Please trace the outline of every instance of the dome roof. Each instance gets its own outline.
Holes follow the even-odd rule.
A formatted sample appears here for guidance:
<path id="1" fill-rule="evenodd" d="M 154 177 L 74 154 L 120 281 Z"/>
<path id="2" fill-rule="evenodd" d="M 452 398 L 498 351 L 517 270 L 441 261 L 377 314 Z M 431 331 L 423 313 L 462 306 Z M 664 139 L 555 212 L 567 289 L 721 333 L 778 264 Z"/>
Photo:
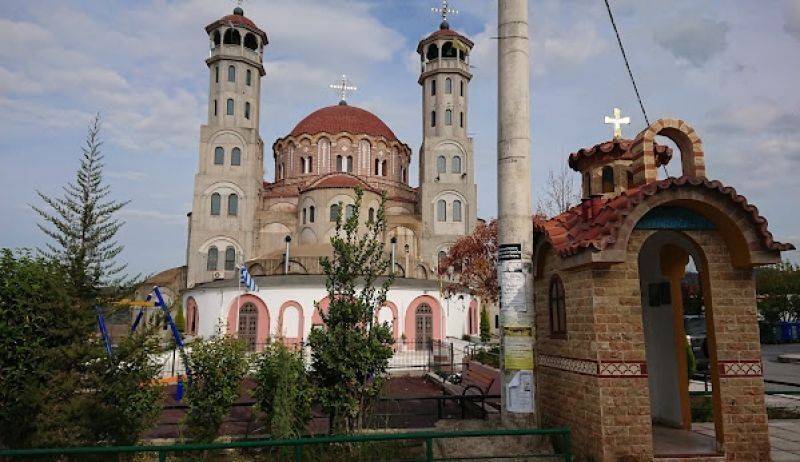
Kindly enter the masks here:
<path id="1" fill-rule="evenodd" d="M 385 138 L 390 141 L 397 141 L 397 138 L 390 128 L 380 119 L 370 112 L 363 109 L 345 104 L 340 104 L 334 106 L 324 107 L 313 112 L 300 121 L 291 132 L 289 136 L 296 136 L 304 134 L 314 135 L 322 132 L 333 134 L 344 132 L 354 134 L 363 134 Z"/>
<path id="2" fill-rule="evenodd" d="M 237 7 L 234 11 L 234 14 L 227 15 L 206 26 L 206 30 L 209 34 L 214 29 L 221 26 L 239 26 L 247 29 L 260 36 L 265 44 L 269 42 L 266 33 L 259 28 L 252 20 L 244 16 L 242 9 Z"/>

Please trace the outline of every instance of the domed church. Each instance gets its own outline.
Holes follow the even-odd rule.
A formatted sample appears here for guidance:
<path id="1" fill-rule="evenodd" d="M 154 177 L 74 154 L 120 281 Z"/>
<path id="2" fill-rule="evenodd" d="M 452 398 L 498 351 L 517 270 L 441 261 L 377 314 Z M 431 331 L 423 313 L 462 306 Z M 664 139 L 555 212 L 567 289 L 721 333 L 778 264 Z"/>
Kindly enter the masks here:
<path id="1" fill-rule="evenodd" d="M 352 213 L 356 187 L 363 189 L 362 217 L 365 222 L 376 213 L 382 193 L 386 195 L 387 230 L 384 236 L 387 254 L 394 254 L 396 280 L 385 306 L 380 309 L 379 320 L 389 322 L 397 340 L 432 340 L 478 333 L 478 302 L 465 293 L 441 296 L 437 273 L 438 260 L 458 238 L 473 231 L 477 218 L 472 139 L 468 135 L 469 55 L 474 43 L 442 22 L 440 28 L 421 40 L 417 48 L 421 61 L 421 76 L 423 141 L 419 151 L 419 186 L 409 185 L 412 151 L 379 116 L 345 101 L 350 88 L 345 77 L 335 87 L 342 91 L 338 104 L 317 109 L 295 124 L 286 135 L 272 142 L 273 181 L 265 180 L 264 142 L 259 133 L 261 83 L 266 74 L 264 55 L 269 42 L 266 34 L 239 8 L 206 26 L 210 47 L 207 122 L 201 126 L 197 174 L 189 223 L 185 281 L 176 281 L 168 288 L 174 298 L 182 294 L 189 334 L 210 335 L 222 319 L 228 331 L 248 340 L 254 348 L 275 338 L 300 343 L 321 319 L 315 307 L 327 308 L 324 278 L 319 262 L 320 257 L 333 254 L 330 242 L 338 215 Z M 238 266 L 245 265 L 260 289 L 246 293 L 239 284 Z"/>

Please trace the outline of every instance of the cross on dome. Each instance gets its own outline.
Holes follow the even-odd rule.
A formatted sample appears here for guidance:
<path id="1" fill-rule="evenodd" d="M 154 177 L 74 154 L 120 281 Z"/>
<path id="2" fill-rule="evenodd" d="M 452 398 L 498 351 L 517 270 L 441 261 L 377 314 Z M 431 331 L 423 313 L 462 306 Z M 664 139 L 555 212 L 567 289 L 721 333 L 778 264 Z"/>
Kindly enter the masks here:
<path id="1" fill-rule="evenodd" d="M 613 139 L 618 139 L 622 138 L 622 124 L 630 124 L 630 117 L 621 117 L 621 110 L 618 108 L 613 108 L 613 117 L 605 116 L 604 121 L 605 124 L 614 124 Z"/>
<path id="2" fill-rule="evenodd" d="M 338 95 L 340 99 L 339 104 L 346 104 L 346 100 L 349 92 L 356 91 L 357 89 L 347 77 L 344 73 L 340 79 L 337 83 L 330 84 L 329 88 L 333 89 Z"/>
<path id="3" fill-rule="evenodd" d="M 439 28 L 446 29 L 450 27 L 447 21 L 447 14 L 458 14 L 458 10 L 450 7 L 447 0 L 441 0 L 442 6 L 438 8 L 434 7 L 430 9 L 432 12 L 441 14 L 442 22 Z"/>

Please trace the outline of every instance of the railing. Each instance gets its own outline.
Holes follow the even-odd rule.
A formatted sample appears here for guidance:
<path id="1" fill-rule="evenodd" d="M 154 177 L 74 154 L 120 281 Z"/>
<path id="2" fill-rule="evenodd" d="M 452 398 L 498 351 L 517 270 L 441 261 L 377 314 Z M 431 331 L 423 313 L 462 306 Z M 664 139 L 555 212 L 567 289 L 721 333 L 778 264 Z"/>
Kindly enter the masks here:
<path id="1" fill-rule="evenodd" d="M 0 457 L 19 458 L 53 456 L 71 456 L 137 454 L 156 454 L 160 462 L 166 462 L 168 455 L 195 452 L 234 450 L 251 450 L 288 448 L 295 462 L 320 459 L 310 451 L 323 446 L 322 450 L 328 451 L 338 449 L 344 444 L 353 443 L 362 447 L 381 443 L 385 446 L 381 452 L 370 456 L 369 460 L 404 461 L 484 460 L 501 459 L 543 459 L 572 461 L 570 430 L 566 428 L 547 428 L 545 429 L 506 429 L 442 432 L 418 432 L 383 434 L 342 435 L 321 437 L 274 440 L 257 440 L 222 443 L 148 446 L 126 446 L 18 449 L 0 450 Z M 454 457 L 436 450 L 433 441 L 458 438 L 499 437 L 504 436 L 531 437 L 550 437 L 555 451 L 549 454 L 533 453 L 511 455 L 506 447 L 497 447 L 501 455 L 485 454 Z M 417 447 L 412 448 L 404 447 L 402 453 L 406 457 L 398 458 L 400 451 L 390 445 L 398 446 L 404 442 L 417 442 Z M 358 453 L 349 448 L 349 456 L 347 460 L 358 460 Z"/>

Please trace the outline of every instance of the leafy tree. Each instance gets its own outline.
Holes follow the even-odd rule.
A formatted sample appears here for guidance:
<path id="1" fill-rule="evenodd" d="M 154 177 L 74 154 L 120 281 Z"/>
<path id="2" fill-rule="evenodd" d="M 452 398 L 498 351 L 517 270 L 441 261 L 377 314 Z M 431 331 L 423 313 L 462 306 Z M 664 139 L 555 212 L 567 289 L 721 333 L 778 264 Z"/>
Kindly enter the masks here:
<path id="1" fill-rule="evenodd" d="M 189 438 L 193 441 L 202 442 L 213 442 L 218 435 L 221 424 L 233 404 L 240 397 L 240 385 L 248 369 L 248 362 L 246 354 L 246 345 L 238 339 L 226 335 L 212 338 L 207 340 L 199 339 L 191 343 L 188 358 L 192 373 L 192 383 L 185 396 L 188 407 L 186 418 Z"/>
<path id="2" fill-rule="evenodd" d="M 51 211 L 35 206 L 31 206 L 46 222 L 37 226 L 53 241 L 40 250 L 43 255 L 61 263 L 66 267 L 77 297 L 84 303 L 99 301 L 110 289 L 130 286 L 134 281 L 121 276 L 127 265 L 115 263 L 115 259 L 124 248 L 115 241 L 116 234 L 124 223 L 116 218 L 116 213 L 129 203 L 110 200 L 110 187 L 103 183 L 103 159 L 100 136 L 100 117 L 98 113 L 89 124 L 86 142 L 82 149 L 82 156 L 75 180 L 64 187 L 64 196 L 60 198 L 51 197 L 39 191 L 37 193 Z"/>
<path id="3" fill-rule="evenodd" d="M 490 328 L 490 322 L 488 312 L 485 305 L 481 308 L 480 319 L 480 341 L 486 343 L 491 339 Z"/>
<path id="4" fill-rule="evenodd" d="M 291 351 L 281 343 L 274 343 L 266 346 L 265 350 L 256 358 L 254 378 L 256 385 L 252 393 L 258 409 L 265 414 L 266 426 L 272 438 L 287 438 L 298 437 L 305 433 L 306 426 L 311 417 L 311 404 L 313 390 L 306 371 L 301 352 Z"/>
<path id="5" fill-rule="evenodd" d="M 375 311 L 385 303 L 387 292 L 394 279 L 390 273 L 380 286 L 377 278 L 388 273 L 390 262 L 384 250 L 385 246 L 381 239 L 386 230 L 385 201 L 383 197 L 375 219 L 366 223 L 366 230 L 360 231 L 359 221 L 363 191 L 356 188 L 356 198 L 352 213 L 344 219 L 337 217 L 335 234 L 331 239 L 333 258 L 324 257 L 320 260 L 325 276 L 329 302 L 328 313 L 321 312 L 325 327 L 312 330 L 308 339 L 312 352 L 311 375 L 318 389 L 319 400 L 330 416 L 334 431 L 351 431 L 361 428 L 363 413 L 369 402 L 381 389 L 392 352 L 392 336 L 388 324 L 376 322 Z"/>
<path id="6" fill-rule="evenodd" d="M 173 310 L 175 313 L 174 322 L 179 332 L 184 333 L 185 331 L 185 325 L 186 323 L 183 309 L 182 304 L 180 300 L 176 300 L 173 306 Z"/>
<path id="7" fill-rule="evenodd" d="M 787 262 L 756 269 L 756 287 L 759 300 L 758 305 L 759 312 L 765 321 L 772 323 L 783 321 L 792 321 L 800 319 L 800 267 Z"/>
<path id="8" fill-rule="evenodd" d="M 456 270 L 458 282 L 463 286 L 468 288 L 483 301 L 493 303 L 497 301 L 499 290 L 496 265 L 497 261 L 497 223 L 495 219 L 487 224 L 479 221 L 472 234 L 464 236 L 458 239 L 440 263 L 438 270 L 440 275 L 446 274 L 451 266 Z"/>

